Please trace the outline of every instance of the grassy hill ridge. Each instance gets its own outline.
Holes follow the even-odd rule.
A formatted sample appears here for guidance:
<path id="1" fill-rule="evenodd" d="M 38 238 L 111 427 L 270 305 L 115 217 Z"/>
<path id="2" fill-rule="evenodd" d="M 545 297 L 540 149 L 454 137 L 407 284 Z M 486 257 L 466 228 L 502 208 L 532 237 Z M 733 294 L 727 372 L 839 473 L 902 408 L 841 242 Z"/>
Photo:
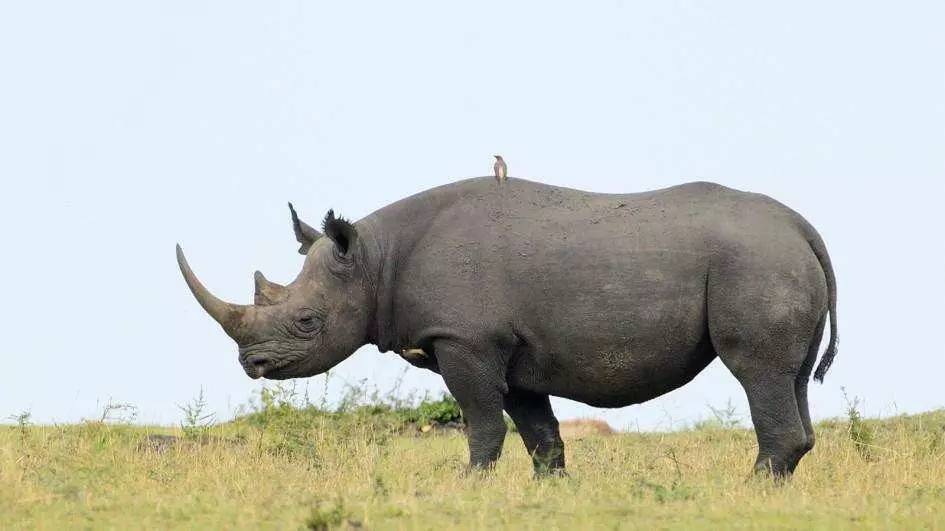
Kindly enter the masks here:
<path id="1" fill-rule="evenodd" d="M 143 427 L 97 420 L 75 425 L 31 426 L 26 418 L 18 425 L 0 427 L 0 528 L 314 528 L 429 529 L 440 528 L 608 529 L 663 528 L 945 528 L 945 410 L 878 420 L 861 418 L 853 405 L 848 418 L 819 422 L 817 447 L 803 460 L 793 480 L 780 486 L 748 474 L 756 452 L 753 431 L 711 422 L 673 433 L 624 433 L 608 437 L 590 436 L 568 441 L 566 455 L 571 477 L 535 481 L 518 435 L 510 432 L 503 457 L 493 473 L 467 473 L 465 440 L 456 430 L 423 429 L 429 425 L 454 421 L 459 412 L 452 400 L 424 401 L 413 405 L 355 402 L 329 409 L 264 395 L 254 408 L 234 421 L 213 425 L 196 402 L 184 407 L 185 423 L 178 427 Z"/>

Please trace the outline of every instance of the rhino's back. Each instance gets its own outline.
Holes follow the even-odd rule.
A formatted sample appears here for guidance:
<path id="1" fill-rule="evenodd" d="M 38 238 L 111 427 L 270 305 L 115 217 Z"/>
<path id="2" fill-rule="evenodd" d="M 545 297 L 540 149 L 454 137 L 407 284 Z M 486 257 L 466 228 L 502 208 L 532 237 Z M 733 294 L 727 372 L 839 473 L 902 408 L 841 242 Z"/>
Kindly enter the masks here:
<path id="1" fill-rule="evenodd" d="M 599 194 L 516 179 L 499 184 L 492 178 L 475 178 L 436 188 L 409 198 L 399 210 L 415 212 L 404 229 L 415 241 L 402 264 L 407 290 L 423 293 L 436 289 L 437 298 L 478 301 L 478 309 L 505 307 L 517 312 L 566 302 L 579 312 L 606 308 L 642 311 L 640 298 L 655 301 L 653 306 L 672 305 L 683 298 L 699 303 L 708 268 L 715 262 L 745 253 L 772 256 L 810 251 L 793 212 L 770 198 L 704 182 L 689 183 L 655 191 L 629 194 Z M 456 304 L 457 312 L 471 309 Z"/>
<path id="2" fill-rule="evenodd" d="M 596 246 L 603 254 L 622 248 L 629 250 L 655 249 L 695 251 L 724 242 L 741 242 L 748 244 L 757 241 L 783 240 L 792 235 L 800 235 L 798 215 L 783 205 L 764 195 L 745 192 L 708 182 L 694 182 L 653 191 L 623 194 L 594 193 L 513 178 L 501 185 L 490 177 L 469 179 L 430 190 L 411 198 L 430 205 L 437 205 L 425 229 L 429 239 L 445 245 L 468 244 L 474 241 L 500 252 L 511 244 L 528 248 L 535 252 L 570 253 Z M 529 249 L 520 249 L 521 253 L 529 254 Z"/>

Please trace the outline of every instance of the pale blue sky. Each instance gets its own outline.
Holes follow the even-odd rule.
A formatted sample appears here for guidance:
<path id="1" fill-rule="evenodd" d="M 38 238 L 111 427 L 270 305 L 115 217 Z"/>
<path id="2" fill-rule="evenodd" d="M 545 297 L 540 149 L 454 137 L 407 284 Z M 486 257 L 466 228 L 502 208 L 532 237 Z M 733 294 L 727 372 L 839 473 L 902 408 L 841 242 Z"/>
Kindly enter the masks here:
<path id="1" fill-rule="evenodd" d="M 181 417 L 176 407 L 203 388 L 220 419 L 262 385 L 247 378 L 236 361 L 236 348 L 191 298 L 173 260 L 173 243 L 181 241 L 196 271 L 215 292 L 233 301 L 251 300 L 253 270 L 260 268 L 273 280 L 289 281 L 301 267 L 285 204 L 290 199 L 313 224 L 329 208 L 356 219 L 394 200 L 438 184 L 491 171 L 492 153 L 504 153 L 513 175 L 595 191 L 641 191 L 699 179 L 769 194 L 799 211 L 820 230 L 832 255 L 839 282 L 840 353 L 824 385 L 812 386 L 812 410 L 820 418 L 842 412 L 841 386 L 864 399 L 871 415 L 945 407 L 942 307 L 945 302 L 945 208 L 945 8 L 941 2 L 422 2 L 115 2 L 3 2 L 0 6 L 0 219 L 4 252 L 0 265 L 7 301 L 1 308 L 0 417 L 30 409 L 36 421 L 72 421 L 97 415 L 97 404 L 111 398 L 137 405 L 143 421 L 174 423 Z M 706 416 L 730 398 L 747 419 L 742 390 L 717 361 L 692 384 L 651 403 L 606 412 L 558 400 L 559 416 L 602 415 L 619 427 L 664 428 Z M 365 378 L 385 390 L 407 364 L 367 346 L 337 368 L 337 383 Z M 410 368 L 405 388 L 443 389 L 437 375 Z"/>

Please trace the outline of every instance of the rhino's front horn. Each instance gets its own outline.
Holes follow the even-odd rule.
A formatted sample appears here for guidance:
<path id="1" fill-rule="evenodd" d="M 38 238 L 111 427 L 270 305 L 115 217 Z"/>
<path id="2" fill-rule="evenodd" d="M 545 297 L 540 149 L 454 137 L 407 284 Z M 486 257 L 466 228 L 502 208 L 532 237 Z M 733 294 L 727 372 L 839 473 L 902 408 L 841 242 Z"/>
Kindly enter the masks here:
<path id="1" fill-rule="evenodd" d="M 258 305 L 271 305 L 285 300 L 288 294 L 285 286 L 272 282 L 268 281 L 260 271 L 256 271 L 254 275 L 255 287 L 255 293 L 254 302 Z"/>
<path id="2" fill-rule="evenodd" d="M 176 249 L 177 258 L 180 269 L 188 286 L 198 302 L 210 316 L 216 320 L 232 338 L 236 332 L 243 317 L 251 306 L 232 304 L 221 300 L 209 292 L 196 277 L 188 264 L 179 243 Z"/>

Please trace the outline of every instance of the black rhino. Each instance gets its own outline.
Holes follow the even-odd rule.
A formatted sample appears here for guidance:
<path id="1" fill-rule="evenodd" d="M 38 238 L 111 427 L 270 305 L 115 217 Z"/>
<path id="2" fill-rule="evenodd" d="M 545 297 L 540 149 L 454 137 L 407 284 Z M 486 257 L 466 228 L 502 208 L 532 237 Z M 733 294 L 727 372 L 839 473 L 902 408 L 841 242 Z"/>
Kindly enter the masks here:
<path id="1" fill-rule="evenodd" d="M 828 253 L 818 232 L 800 215 L 769 197 L 701 181 L 643 193 L 614 195 L 592 193 L 515 179 L 500 183 L 485 176 L 430 189 L 384 207 L 354 224 L 327 212 L 321 234 L 292 214 L 294 227 L 306 258 L 300 275 L 284 287 L 256 273 L 254 305 L 236 305 L 216 299 L 195 277 L 178 246 L 178 265 L 197 300 L 238 344 L 240 362 L 249 377 L 279 379 L 312 376 L 326 371 L 365 344 L 375 344 L 381 352 L 421 348 L 426 355 L 411 358 L 412 363 L 440 373 L 467 417 L 471 466 L 488 468 L 499 456 L 506 432 L 503 410 L 514 420 L 538 472 L 560 472 L 565 466 L 563 445 L 548 395 L 565 397 L 599 407 L 618 407 L 644 402 L 688 383 L 718 355 L 746 391 L 759 446 L 755 470 L 787 476 L 815 443 L 807 402 L 807 386 L 829 313 L 832 337 L 814 376 L 821 381 L 836 353 L 836 283 Z"/>

